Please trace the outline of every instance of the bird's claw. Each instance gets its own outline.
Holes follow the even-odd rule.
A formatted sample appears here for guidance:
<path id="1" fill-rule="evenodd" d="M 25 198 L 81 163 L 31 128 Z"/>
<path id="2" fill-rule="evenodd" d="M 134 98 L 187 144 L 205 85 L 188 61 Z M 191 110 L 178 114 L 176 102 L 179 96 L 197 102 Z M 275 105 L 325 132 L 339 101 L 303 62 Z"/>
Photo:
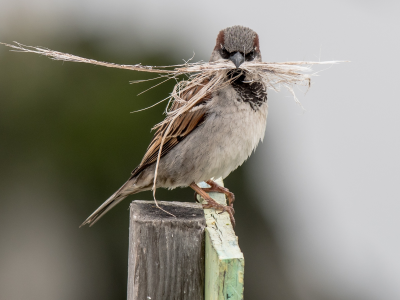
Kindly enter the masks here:
<path id="1" fill-rule="evenodd" d="M 235 212 L 233 207 L 229 205 L 227 205 L 225 206 L 218 203 L 214 200 L 210 201 L 209 199 L 205 199 L 207 200 L 207 204 L 203 204 L 203 208 L 207 209 L 212 208 L 216 209 L 214 210 L 219 210 L 221 211 L 216 213 L 221 214 L 227 212 L 229 216 L 233 227 L 235 227 L 236 224 L 234 216 Z"/>

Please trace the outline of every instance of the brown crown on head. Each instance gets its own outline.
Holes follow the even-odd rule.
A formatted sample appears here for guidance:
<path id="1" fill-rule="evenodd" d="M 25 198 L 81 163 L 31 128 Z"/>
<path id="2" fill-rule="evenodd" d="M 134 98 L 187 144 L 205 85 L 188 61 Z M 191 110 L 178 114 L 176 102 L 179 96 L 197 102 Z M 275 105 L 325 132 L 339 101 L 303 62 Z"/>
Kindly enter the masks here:
<path id="1" fill-rule="evenodd" d="M 255 49 L 259 51 L 259 39 L 258 34 L 251 29 L 247 27 L 238 25 L 226 28 L 220 31 L 217 37 L 216 43 L 215 50 L 221 49 L 222 46 L 229 52 L 239 52 L 246 53 L 250 52 Z"/>

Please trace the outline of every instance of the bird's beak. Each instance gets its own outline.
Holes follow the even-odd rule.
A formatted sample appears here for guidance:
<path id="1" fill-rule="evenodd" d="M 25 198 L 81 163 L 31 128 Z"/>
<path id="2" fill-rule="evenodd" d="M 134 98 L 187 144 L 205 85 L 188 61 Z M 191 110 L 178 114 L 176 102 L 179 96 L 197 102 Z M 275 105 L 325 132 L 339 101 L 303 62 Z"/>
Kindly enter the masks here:
<path id="1" fill-rule="evenodd" d="M 235 64 L 236 68 L 240 68 L 239 67 L 245 60 L 244 56 L 239 52 L 237 52 L 229 58 L 234 64 Z"/>

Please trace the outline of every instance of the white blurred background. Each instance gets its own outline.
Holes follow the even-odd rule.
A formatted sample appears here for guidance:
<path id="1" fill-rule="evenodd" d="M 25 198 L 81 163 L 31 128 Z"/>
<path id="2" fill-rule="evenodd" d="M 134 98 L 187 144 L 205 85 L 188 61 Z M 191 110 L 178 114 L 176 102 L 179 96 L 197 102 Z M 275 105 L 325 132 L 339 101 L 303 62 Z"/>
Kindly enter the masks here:
<path id="1" fill-rule="evenodd" d="M 208 60 L 219 30 L 232 25 L 245 25 L 258 32 L 264 61 L 325 60 L 347 60 L 352 61 L 327 68 L 314 78 L 309 92 L 298 90 L 297 95 L 305 110 L 296 104 L 288 92 L 269 92 L 269 113 L 266 137 L 252 158 L 242 167 L 240 184 L 255 192 L 249 203 L 262 214 L 263 222 L 268 225 L 274 256 L 258 248 L 259 258 L 270 256 L 272 260 L 259 266 L 280 270 L 265 278 L 253 275 L 257 261 L 246 265 L 246 299 L 329 299 L 400 300 L 400 135 L 399 102 L 400 1 L 200 1 L 122 1 L 66 0 L 52 1 L 0 0 L 0 42 L 10 42 L 16 40 L 23 43 L 51 47 L 53 41 L 69 41 L 77 35 L 96 39 L 101 58 L 111 54 L 122 58 L 116 63 L 139 63 L 128 58 L 143 56 L 143 51 L 158 56 L 169 53 L 171 63 L 178 63 L 196 53 L 195 60 Z M 56 184 L 57 170 L 46 160 L 27 163 L 11 156 L 12 166 L 2 176 L 0 236 L 0 299 L 113 299 L 117 288 L 112 287 L 114 267 L 102 263 L 105 257 L 125 255 L 127 242 L 118 251 L 104 252 L 113 237 L 105 241 L 98 237 L 109 227 L 104 219 L 98 229 L 77 232 L 77 226 L 91 210 L 77 213 L 80 205 L 68 206 L 68 197 L 64 195 L 67 183 L 60 188 Z M 68 68 L 80 69 L 26 54 L 9 54 L 5 47 L 0 47 L 0 56 L 15 57 L 36 61 L 35 66 L 42 64 L 56 64 L 54 76 Z M 252 216 L 243 215 L 239 217 L 238 233 L 240 241 L 246 241 L 245 235 L 264 235 L 260 228 L 241 229 Z M 24 71 L 34 76 L 27 62 L 16 70 L 0 68 L 3 88 L 11 72 L 15 81 Z M 117 183 L 91 203 L 93 209 L 119 187 Z M 18 93 L 0 94 L 3 107 L 6 101 L 18 102 Z M 133 161 L 121 174 L 120 184 L 138 161 Z M 64 197 L 66 201 L 47 201 L 39 208 L 35 201 Z M 74 201 L 85 201 L 86 192 L 76 191 Z M 17 138 L 3 136 L 1 142 L 5 148 Z M 123 73 L 128 76 L 120 83 L 127 86 L 132 74 Z M 126 204 L 119 212 L 127 221 Z M 236 201 L 245 205 L 247 199 L 243 196 Z M 257 287 L 248 280 L 257 277 Z M 30 82 L 18 82 L 21 89 Z M 128 239 L 113 232 L 110 236 Z M 30 103 L 26 109 L 34 110 L 34 104 Z M 118 99 L 113 99 L 113 105 L 118 105 Z M 66 48 L 53 49 L 66 52 Z M 147 133 L 151 126 L 142 129 Z M 40 165 L 40 173 L 34 171 Z"/>

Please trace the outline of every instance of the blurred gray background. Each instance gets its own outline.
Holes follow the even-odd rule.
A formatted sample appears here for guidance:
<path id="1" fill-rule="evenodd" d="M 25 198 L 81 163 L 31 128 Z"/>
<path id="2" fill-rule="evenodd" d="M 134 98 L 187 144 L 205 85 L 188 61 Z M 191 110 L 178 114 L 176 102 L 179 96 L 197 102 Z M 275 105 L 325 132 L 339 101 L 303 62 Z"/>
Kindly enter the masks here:
<path id="1" fill-rule="evenodd" d="M 246 259 L 245 299 L 364 300 L 400 300 L 400 137 L 399 102 L 400 2 L 392 1 L 191 1 L 0 0 L 0 42 L 17 41 L 105 61 L 130 64 L 140 63 L 154 65 L 177 64 L 197 53 L 194 60 L 208 60 L 219 29 L 238 24 L 248 26 L 259 33 L 264 61 L 324 60 L 348 60 L 352 62 L 328 67 L 313 79 L 311 89 L 305 94 L 303 89 L 295 91 L 305 110 L 296 104 L 288 92 L 269 92 L 269 118 L 264 142 L 244 166 L 230 175 L 225 183 L 236 195 L 236 231 Z M 92 228 L 78 228 L 79 224 L 124 182 L 140 160 L 151 138 L 150 127 L 162 119 L 163 105 L 137 114 L 128 113 L 162 100 L 171 91 L 173 83 L 167 83 L 140 96 L 135 96 L 153 84 L 129 85 L 129 80 L 151 78 L 148 74 L 73 63 L 55 62 L 37 55 L 14 53 L 0 46 L 0 299 L 14 300 L 21 299 L 126 299 L 128 235 L 128 200 L 120 204 Z M 194 195 L 189 188 L 171 191 L 158 190 L 158 199 L 192 201 Z M 142 193 L 128 199 L 151 199 L 151 193 Z"/>

